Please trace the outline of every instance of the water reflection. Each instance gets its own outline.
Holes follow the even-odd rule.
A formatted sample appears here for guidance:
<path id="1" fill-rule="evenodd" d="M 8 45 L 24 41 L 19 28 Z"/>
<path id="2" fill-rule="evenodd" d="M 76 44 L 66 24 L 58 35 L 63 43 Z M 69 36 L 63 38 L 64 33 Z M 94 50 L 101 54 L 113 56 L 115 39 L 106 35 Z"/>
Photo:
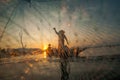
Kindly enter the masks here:
<path id="1" fill-rule="evenodd" d="M 70 80 L 120 80 L 120 79 L 118 79 L 120 75 L 119 70 L 120 72 L 120 65 L 119 56 L 117 56 L 118 58 L 113 58 L 110 60 L 106 60 L 110 58 L 107 57 L 107 59 L 97 60 L 100 58 L 93 59 L 95 58 L 88 58 L 86 59 L 81 57 L 75 58 L 71 57 L 71 58 L 62 57 L 62 58 L 51 57 L 47 57 L 47 53 L 45 52 L 41 53 L 43 54 L 31 55 L 30 55 L 15 57 L 5 59 L 1 59 L 0 72 L 0 80 L 49 80 Z M 89 68 L 88 66 L 89 64 Z"/>
<path id="2" fill-rule="evenodd" d="M 47 56 L 46 51 L 44 51 L 43 55 L 44 53 L 44 58 L 48 57 Z"/>
<path id="3" fill-rule="evenodd" d="M 70 65 L 68 60 L 64 59 L 63 58 L 60 62 L 61 75 L 61 80 L 69 80 L 70 69 Z"/>

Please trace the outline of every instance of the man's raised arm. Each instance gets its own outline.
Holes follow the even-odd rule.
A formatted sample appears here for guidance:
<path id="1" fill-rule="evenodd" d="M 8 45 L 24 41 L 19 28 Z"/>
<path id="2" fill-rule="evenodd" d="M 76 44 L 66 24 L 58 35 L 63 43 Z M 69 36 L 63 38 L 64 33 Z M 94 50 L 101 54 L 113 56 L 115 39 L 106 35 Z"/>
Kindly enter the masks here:
<path id="1" fill-rule="evenodd" d="M 56 29 L 57 28 L 53 28 L 56 34 L 58 34 L 58 33 Z"/>

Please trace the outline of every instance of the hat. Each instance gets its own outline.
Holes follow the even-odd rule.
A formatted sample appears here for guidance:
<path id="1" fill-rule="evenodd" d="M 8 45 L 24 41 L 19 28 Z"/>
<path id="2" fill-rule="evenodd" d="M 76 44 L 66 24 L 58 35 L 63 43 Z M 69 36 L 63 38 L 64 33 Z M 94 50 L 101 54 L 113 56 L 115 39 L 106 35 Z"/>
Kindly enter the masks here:
<path id="1" fill-rule="evenodd" d="M 61 33 L 65 33 L 65 31 L 63 30 L 58 31 Z"/>
<path id="2" fill-rule="evenodd" d="M 48 46 L 51 46 L 51 44 L 48 44 Z"/>

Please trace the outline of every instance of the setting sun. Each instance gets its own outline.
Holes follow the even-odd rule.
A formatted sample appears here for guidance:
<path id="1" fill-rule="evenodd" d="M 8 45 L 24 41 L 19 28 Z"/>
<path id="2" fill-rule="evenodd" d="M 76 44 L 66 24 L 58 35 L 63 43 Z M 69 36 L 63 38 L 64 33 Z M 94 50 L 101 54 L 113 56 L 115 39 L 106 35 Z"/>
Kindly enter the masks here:
<path id="1" fill-rule="evenodd" d="M 43 51 L 44 50 L 48 49 L 47 48 L 47 45 L 44 45 Z"/>

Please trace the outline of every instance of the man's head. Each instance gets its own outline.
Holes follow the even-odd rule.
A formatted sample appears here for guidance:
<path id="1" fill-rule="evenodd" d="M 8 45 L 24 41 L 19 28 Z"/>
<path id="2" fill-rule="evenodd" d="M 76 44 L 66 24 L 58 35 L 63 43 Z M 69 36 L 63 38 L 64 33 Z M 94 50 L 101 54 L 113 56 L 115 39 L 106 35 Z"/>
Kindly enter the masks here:
<path id="1" fill-rule="evenodd" d="M 51 44 L 48 44 L 49 47 L 51 47 Z"/>
<path id="2" fill-rule="evenodd" d="M 66 32 L 63 30 L 61 30 L 58 32 L 64 34 Z"/>

